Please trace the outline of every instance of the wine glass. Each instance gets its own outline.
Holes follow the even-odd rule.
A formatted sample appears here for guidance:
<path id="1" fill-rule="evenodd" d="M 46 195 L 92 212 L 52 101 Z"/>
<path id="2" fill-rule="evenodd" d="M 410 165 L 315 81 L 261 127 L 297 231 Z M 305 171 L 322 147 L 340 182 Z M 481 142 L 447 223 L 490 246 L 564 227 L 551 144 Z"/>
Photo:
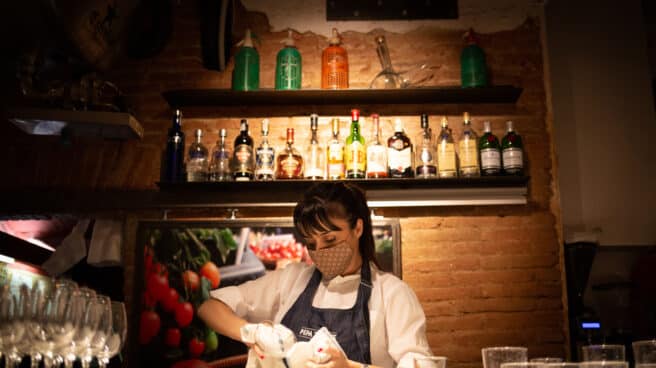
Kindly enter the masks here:
<path id="1" fill-rule="evenodd" d="M 6 366 L 10 366 L 18 367 L 22 361 L 23 357 L 23 353 L 20 348 L 26 331 L 26 316 L 28 313 L 30 302 L 30 290 L 24 283 L 17 289 L 17 296 L 10 291 L 4 296 L 7 307 L 5 329 L 3 329 L 3 349 L 6 355 Z"/>
<path id="2" fill-rule="evenodd" d="M 91 300 L 87 312 L 87 323 L 89 339 L 85 345 L 81 345 L 78 351 L 78 357 L 80 358 L 83 368 L 88 368 L 95 355 L 100 353 L 104 349 L 108 335 L 111 333 L 112 325 L 112 318 L 111 301 L 108 296 L 98 295 Z"/>
<path id="3" fill-rule="evenodd" d="M 87 347 L 94 333 L 98 323 L 97 317 L 95 313 L 90 313 L 90 307 L 91 302 L 96 296 L 95 291 L 85 287 L 81 287 L 75 294 L 72 308 L 76 309 L 74 314 L 80 317 L 76 320 L 72 321 L 74 332 L 70 341 L 62 346 L 60 350 L 60 355 L 62 356 L 64 364 L 66 368 L 71 368 L 77 358 L 77 355 L 80 350 Z"/>
<path id="4" fill-rule="evenodd" d="M 75 308 L 76 298 L 78 294 L 77 285 L 75 282 L 68 280 L 58 280 L 54 282 L 53 288 L 45 304 L 43 319 L 44 341 L 42 354 L 45 367 L 59 367 L 63 361 L 63 359 L 60 353 L 61 347 L 70 345 L 75 329 L 75 321 L 81 320 L 81 312 L 80 308 Z"/>
<path id="5" fill-rule="evenodd" d="M 99 366 L 102 368 L 106 367 L 112 357 L 118 354 L 125 342 L 127 334 L 127 317 L 124 302 L 111 301 L 112 317 L 112 328 L 111 333 L 107 339 L 104 348 L 97 357 Z"/>

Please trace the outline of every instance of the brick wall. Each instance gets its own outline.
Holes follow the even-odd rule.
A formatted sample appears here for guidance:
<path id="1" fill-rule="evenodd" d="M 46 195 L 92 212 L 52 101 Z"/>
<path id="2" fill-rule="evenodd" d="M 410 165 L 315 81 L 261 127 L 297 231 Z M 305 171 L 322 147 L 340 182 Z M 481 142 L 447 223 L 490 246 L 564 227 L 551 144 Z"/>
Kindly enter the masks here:
<path id="1" fill-rule="evenodd" d="M 460 115 L 466 108 L 473 117 L 473 125 L 480 133 L 483 120 L 490 120 L 495 135 L 502 137 L 505 121 L 511 119 L 524 139 L 529 163 L 529 204 L 525 206 L 426 208 L 404 210 L 384 209 L 376 214 L 401 217 L 403 275 L 418 296 L 428 317 L 428 339 L 435 353 L 447 356 L 451 367 L 480 367 L 480 348 L 492 345 L 527 345 L 531 356 L 564 356 L 566 352 L 565 321 L 562 297 L 562 266 L 557 227 L 558 208 L 552 209 L 555 192 L 552 165 L 552 143 L 548 125 L 539 24 L 537 20 L 529 20 L 516 30 L 481 36 L 495 84 L 513 84 L 525 88 L 517 105 L 493 108 L 483 106 L 444 106 L 444 113 L 448 116 L 456 135 L 461 134 Z M 70 146 L 63 146 L 54 138 L 33 138 L 11 129 L 0 153 L 8 162 L 5 172 L 13 180 L 0 183 L 5 190 L 22 187 L 103 188 L 154 188 L 159 176 L 160 157 L 172 113 L 161 96 L 162 91 L 181 88 L 230 88 L 231 64 L 224 73 L 204 70 L 201 65 L 197 15 L 192 1 L 176 6 L 173 38 L 162 53 L 152 59 L 122 62 L 107 76 L 126 92 L 146 133 L 141 141 L 116 142 L 87 139 L 77 140 Z M 393 63 L 428 62 L 437 68 L 435 85 L 457 85 L 459 81 L 459 54 L 462 47 L 461 33 L 428 28 L 404 34 L 385 32 Z M 352 88 L 365 88 L 379 69 L 373 34 L 346 32 L 342 37 L 349 54 Z M 320 53 L 326 42 L 323 37 L 307 33 L 299 36 L 297 44 L 303 56 L 303 88 L 320 87 Z M 230 141 L 237 135 L 239 118 L 200 117 L 184 119 L 184 130 L 190 138 L 195 128 L 202 128 L 206 133 L 203 143 L 212 146 L 221 127 L 227 128 Z M 285 34 L 264 32 L 260 35 L 261 87 L 272 88 L 276 53 Z M 298 143 L 307 141 L 309 121 L 308 117 L 273 117 L 271 140 L 278 148 L 283 146 L 285 128 L 296 127 Z M 404 116 L 405 127 L 412 138 L 418 133 L 419 116 Z M 383 117 L 383 136 L 391 135 L 393 117 Z M 324 140 L 328 137 L 328 117 L 321 117 L 320 134 Z M 259 141 L 259 118 L 251 119 L 251 134 Z M 439 116 L 431 116 L 432 126 L 436 128 Z M 344 122 L 341 136 L 346 136 L 347 126 Z M 365 119 L 364 131 L 369 134 Z M 344 121 L 350 112 L 344 111 Z"/>

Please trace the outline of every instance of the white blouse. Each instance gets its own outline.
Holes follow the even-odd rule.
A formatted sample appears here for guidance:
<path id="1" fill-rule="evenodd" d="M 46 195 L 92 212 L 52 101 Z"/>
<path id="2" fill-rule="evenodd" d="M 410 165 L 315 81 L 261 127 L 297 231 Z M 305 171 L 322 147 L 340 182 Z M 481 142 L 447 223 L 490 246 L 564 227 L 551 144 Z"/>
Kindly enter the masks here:
<path id="1" fill-rule="evenodd" d="M 426 318 L 416 295 L 408 285 L 393 274 L 379 270 L 371 263 L 373 289 L 369 303 L 370 323 L 370 345 L 372 364 L 383 367 L 414 367 L 413 356 L 420 355 L 432 355 L 426 336 Z M 302 263 L 292 263 L 283 269 L 268 273 L 262 277 L 236 286 L 225 287 L 211 291 L 210 296 L 227 304 L 239 316 L 251 323 L 257 323 L 268 320 L 278 324 L 306 287 L 316 267 Z M 321 281 L 313 300 L 313 306 L 319 308 L 349 309 L 355 304 L 360 280 L 360 273 L 352 275 L 338 276 L 328 282 Z"/>

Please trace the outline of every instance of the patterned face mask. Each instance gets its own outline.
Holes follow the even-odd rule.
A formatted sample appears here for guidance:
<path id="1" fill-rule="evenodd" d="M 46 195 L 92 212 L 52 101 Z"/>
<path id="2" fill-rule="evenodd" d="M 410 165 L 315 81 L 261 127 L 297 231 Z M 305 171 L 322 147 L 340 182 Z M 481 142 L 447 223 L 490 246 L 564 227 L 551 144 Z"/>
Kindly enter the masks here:
<path id="1" fill-rule="evenodd" d="M 344 272 L 348 266 L 353 256 L 353 249 L 345 242 L 336 246 L 328 248 L 316 250 L 310 250 L 308 251 L 311 258 L 325 279 L 330 280 Z"/>

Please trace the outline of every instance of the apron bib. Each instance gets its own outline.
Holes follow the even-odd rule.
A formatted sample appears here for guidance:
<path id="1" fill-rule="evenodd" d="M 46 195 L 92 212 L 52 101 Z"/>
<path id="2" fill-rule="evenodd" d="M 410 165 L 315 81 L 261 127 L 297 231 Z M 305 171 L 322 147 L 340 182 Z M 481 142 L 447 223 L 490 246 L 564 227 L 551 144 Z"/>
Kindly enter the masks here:
<path id="1" fill-rule="evenodd" d="M 309 341 L 318 329 L 325 326 L 332 333 L 336 335 L 336 339 L 346 354 L 348 359 L 371 365 L 369 325 L 370 327 L 368 304 L 371 294 L 372 285 L 371 280 L 371 272 L 368 262 L 363 262 L 361 270 L 361 279 L 355 304 L 350 309 L 316 308 L 311 305 L 322 277 L 320 270 L 316 269 L 305 289 L 282 319 L 281 323 L 294 332 L 298 341 Z"/>

